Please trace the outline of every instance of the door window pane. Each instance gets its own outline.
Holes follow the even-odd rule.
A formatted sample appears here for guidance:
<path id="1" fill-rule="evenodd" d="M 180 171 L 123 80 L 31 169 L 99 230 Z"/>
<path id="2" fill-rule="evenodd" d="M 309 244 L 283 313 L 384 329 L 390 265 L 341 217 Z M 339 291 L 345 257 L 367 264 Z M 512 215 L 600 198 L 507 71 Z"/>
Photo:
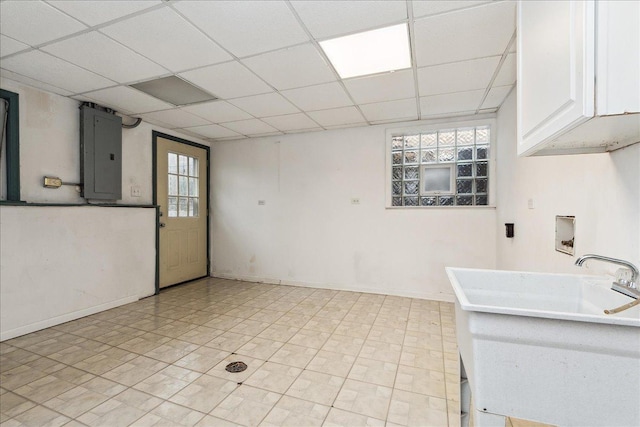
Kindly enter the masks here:
<path id="1" fill-rule="evenodd" d="M 178 172 L 178 158 L 177 154 L 173 153 L 168 153 L 168 165 L 169 165 L 168 169 L 169 173 L 173 174 L 177 174 Z"/>
<path id="2" fill-rule="evenodd" d="M 179 199 L 179 203 L 178 216 L 181 217 L 187 217 L 188 215 L 188 198 L 186 197 L 180 197 Z"/>
<path id="3" fill-rule="evenodd" d="M 189 176 L 194 177 L 198 177 L 198 160 L 197 158 L 189 157 Z"/>
<path id="4" fill-rule="evenodd" d="M 196 198 L 189 198 L 189 216 L 193 217 L 197 217 L 198 215 L 198 199 Z"/>
<path id="5" fill-rule="evenodd" d="M 196 178 L 189 178 L 189 196 L 192 197 L 197 197 L 198 195 L 198 179 Z"/>
<path id="6" fill-rule="evenodd" d="M 178 194 L 178 176 L 169 174 L 168 187 L 169 185 L 168 194 L 170 196 L 177 196 Z"/>
<path id="7" fill-rule="evenodd" d="M 179 165 L 178 173 L 181 175 L 187 175 L 188 170 L 187 168 L 188 160 L 187 156 L 179 155 L 178 158 L 179 158 L 179 162 L 178 167 Z"/>
<path id="8" fill-rule="evenodd" d="M 179 176 L 179 195 L 184 196 L 188 195 L 188 177 L 183 176 Z"/>
<path id="9" fill-rule="evenodd" d="M 177 197 L 169 197 L 168 200 L 168 216 L 171 217 L 177 217 L 178 215 L 177 205 L 178 201 L 177 202 Z"/>

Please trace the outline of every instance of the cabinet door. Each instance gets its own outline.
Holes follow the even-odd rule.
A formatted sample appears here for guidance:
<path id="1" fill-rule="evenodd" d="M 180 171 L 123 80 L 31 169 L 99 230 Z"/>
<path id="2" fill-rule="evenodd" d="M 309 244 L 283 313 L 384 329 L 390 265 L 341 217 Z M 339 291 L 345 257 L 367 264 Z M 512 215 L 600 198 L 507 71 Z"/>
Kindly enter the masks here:
<path id="1" fill-rule="evenodd" d="M 602 1 L 597 4 L 597 15 L 598 35 L 596 43 L 597 55 L 596 115 L 611 115 L 640 112 L 640 1 L 613 1 Z"/>
<path id="2" fill-rule="evenodd" d="M 595 36 L 594 18 L 595 14 L 595 3 L 590 1 L 520 1 L 518 12 L 518 134 L 518 155 L 531 154 L 557 135 L 574 127 L 592 117 L 594 113 L 595 66 L 594 62 Z"/>

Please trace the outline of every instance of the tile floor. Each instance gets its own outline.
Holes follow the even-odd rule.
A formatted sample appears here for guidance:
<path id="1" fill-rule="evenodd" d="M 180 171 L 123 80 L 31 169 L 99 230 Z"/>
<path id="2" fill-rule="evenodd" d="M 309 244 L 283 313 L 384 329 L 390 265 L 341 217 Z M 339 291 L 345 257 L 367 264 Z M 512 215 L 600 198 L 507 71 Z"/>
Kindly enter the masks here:
<path id="1" fill-rule="evenodd" d="M 163 290 L 160 295 L 0 343 L 0 423 L 1 427 L 26 426 L 296 426 L 458 426 L 458 366 L 453 307 L 451 303 L 351 292 L 242 282 L 219 279 L 208 279 Z M 249 366 L 243 373 L 227 373 L 224 366 L 239 359 Z M 508 427 L 533 426 L 509 419 Z"/>

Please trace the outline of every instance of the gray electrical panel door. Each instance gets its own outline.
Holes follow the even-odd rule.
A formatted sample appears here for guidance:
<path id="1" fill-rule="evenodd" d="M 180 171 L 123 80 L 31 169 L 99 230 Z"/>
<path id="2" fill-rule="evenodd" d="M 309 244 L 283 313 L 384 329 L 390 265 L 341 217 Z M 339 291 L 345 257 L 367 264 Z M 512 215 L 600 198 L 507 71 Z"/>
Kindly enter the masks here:
<path id="1" fill-rule="evenodd" d="M 117 200 L 122 198 L 122 119 L 116 115 L 83 105 L 81 109 L 80 119 L 81 159 L 81 174 L 83 181 L 83 197 L 89 199 Z"/>

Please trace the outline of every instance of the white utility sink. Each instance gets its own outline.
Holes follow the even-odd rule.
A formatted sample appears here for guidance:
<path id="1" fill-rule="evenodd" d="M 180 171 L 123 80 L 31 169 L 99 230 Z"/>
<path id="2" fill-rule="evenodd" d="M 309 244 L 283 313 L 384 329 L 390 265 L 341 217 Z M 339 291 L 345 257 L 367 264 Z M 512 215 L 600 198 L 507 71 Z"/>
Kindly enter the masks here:
<path id="1" fill-rule="evenodd" d="M 640 426 L 640 305 L 610 316 L 603 312 L 628 303 L 633 299 L 611 290 L 611 279 L 591 276 L 500 271 L 456 268 L 446 268 L 456 296 L 456 315 L 457 337 L 462 366 L 462 412 L 469 412 L 469 399 L 465 392 L 469 386 L 475 408 L 474 418 L 477 426 L 488 425 L 504 426 L 504 417 L 508 416 L 562 426 Z M 469 420 L 463 415 L 463 425 Z"/>

